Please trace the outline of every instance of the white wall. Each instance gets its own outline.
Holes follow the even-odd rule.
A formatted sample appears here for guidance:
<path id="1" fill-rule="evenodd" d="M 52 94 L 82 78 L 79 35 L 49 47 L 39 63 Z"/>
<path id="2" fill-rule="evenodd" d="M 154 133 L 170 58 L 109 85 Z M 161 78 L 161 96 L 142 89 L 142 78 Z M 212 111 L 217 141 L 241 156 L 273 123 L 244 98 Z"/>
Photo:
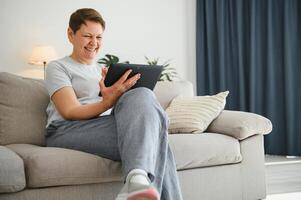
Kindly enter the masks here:
<path id="1" fill-rule="evenodd" d="M 30 65 L 26 63 L 34 45 L 50 45 L 54 46 L 60 58 L 71 53 L 71 45 L 67 42 L 66 31 L 70 14 L 78 8 L 87 7 L 91 7 L 99 11 L 103 16 L 107 24 L 106 30 L 104 36 L 104 46 L 99 57 L 103 57 L 107 53 L 116 54 L 122 61 L 128 60 L 132 63 L 145 63 L 144 56 L 152 57 L 160 57 L 161 62 L 171 59 L 172 66 L 175 67 L 182 78 L 192 81 L 195 86 L 195 8 L 196 0 L 83 0 L 53 0 L 49 1 L 33 0 L 19 1 L 21 0 L 1 0 L 0 5 L 0 23 L 1 27 L 0 34 L 0 71 L 5 71 L 34 77 L 41 76 L 43 72 L 41 67 Z"/>

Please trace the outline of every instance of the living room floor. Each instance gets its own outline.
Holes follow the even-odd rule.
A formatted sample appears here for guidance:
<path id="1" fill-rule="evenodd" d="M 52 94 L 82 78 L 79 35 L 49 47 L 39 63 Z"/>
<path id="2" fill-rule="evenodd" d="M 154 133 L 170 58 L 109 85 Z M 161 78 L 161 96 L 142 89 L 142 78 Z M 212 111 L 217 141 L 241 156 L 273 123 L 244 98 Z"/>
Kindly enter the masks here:
<path id="1" fill-rule="evenodd" d="M 268 194 L 266 200 L 301 200 L 301 157 L 288 157 L 284 156 L 266 155 L 265 158 L 266 173 L 267 193 Z"/>

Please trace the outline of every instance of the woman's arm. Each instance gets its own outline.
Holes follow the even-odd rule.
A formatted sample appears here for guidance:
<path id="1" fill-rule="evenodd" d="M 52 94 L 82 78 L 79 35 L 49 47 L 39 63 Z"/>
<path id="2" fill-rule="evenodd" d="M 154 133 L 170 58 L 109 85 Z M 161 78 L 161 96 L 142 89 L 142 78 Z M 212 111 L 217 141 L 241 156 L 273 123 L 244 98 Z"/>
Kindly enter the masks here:
<path id="1" fill-rule="evenodd" d="M 51 98 L 57 109 L 64 119 L 69 120 L 79 120 L 88 119 L 96 117 L 110 108 L 109 105 L 107 105 L 102 101 L 96 103 L 83 105 L 78 101 L 74 91 L 71 87 L 63 87 L 63 88 L 54 93 Z"/>
<path id="2" fill-rule="evenodd" d="M 99 83 L 101 94 L 102 92 L 103 101 L 95 103 L 83 105 L 78 101 L 75 93 L 72 87 L 68 86 L 60 89 L 54 93 L 51 97 L 51 99 L 55 105 L 55 106 L 64 119 L 69 120 L 77 120 L 90 119 L 99 116 L 99 115 L 115 105 L 120 96 L 134 85 L 140 77 L 140 73 L 128 79 L 127 78 L 131 72 L 129 69 L 115 84 L 110 87 L 106 87 L 104 84 L 104 81 L 106 73 L 103 73 L 103 77 Z"/>

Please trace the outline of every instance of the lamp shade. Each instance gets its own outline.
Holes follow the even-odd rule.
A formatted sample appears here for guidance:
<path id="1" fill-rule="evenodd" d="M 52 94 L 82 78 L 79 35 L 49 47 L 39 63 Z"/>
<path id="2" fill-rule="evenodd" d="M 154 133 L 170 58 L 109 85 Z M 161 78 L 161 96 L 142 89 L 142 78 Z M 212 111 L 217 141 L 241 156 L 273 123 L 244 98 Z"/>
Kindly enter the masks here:
<path id="1" fill-rule="evenodd" d="M 48 63 L 48 62 L 57 58 L 57 55 L 55 49 L 51 46 L 37 46 L 35 47 L 34 47 L 30 57 L 29 59 L 29 63 L 31 64 L 38 65 L 43 65 L 44 62 Z"/>

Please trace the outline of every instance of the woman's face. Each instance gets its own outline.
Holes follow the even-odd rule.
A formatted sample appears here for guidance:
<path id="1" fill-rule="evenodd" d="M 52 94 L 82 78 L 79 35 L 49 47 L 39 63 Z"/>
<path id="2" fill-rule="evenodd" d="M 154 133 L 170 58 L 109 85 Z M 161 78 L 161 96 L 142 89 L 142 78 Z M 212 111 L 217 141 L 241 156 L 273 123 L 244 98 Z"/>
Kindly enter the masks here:
<path id="1" fill-rule="evenodd" d="M 101 25 L 99 23 L 91 21 L 86 21 L 86 25 L 82 24 L 79 30 L 77 30 L 75 34 L 69 26 L 68 31 L 68 37 L 73 46 L 73 51 L 71 57 L 78 62 L 82 63 L 83 64 L 92 64 L 94 60 L 102 45 L 102 41 L 103 29 Z"/>

